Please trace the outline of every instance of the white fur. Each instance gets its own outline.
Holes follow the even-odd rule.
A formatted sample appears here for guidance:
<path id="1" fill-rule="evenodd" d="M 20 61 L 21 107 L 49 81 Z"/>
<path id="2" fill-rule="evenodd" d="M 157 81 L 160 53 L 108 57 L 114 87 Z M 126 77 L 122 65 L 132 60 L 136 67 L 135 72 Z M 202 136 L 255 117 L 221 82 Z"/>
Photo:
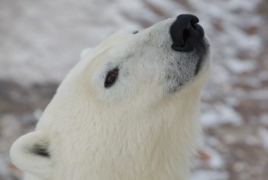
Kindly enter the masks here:
<path id="1" fill-rule="evenodd" d="M 12 162 L 22 170 L 26 172 L 29 172 L 34 175 L 31 176 L 40 176 L 46 178 L 48 178 L 51 173 L 52 169 L 52 161 L 46 158 L 31 154 L 27 152 L 27 148 L 32 146 L 33 144 L 46 142 L 48 140 L 47 139 L 43 133 L 39 131 L 35 131 L 27 134 L 19 138 L 13 145 L 10 151 L 11 157 Z"/>
<path id="2" fill-rule="evenodd" d="M 58 89 L 56 94 L 45 110 L 37 126 L 36 131 L 22 137 L 13 144 L 11 151 L 11 157 L 13 162 L 17 167 L 26 172 L 25 180 L 188 180 L 192 156 L 195 152 L 196 146 L 200 132 L 199 118 L 199 106 L 200 92 L 209 74 L 210 62 L 207 56 L 203 64 L 202 71 L 181 88 L 175 92 L 170 93 L 166 91 L 166 73 L 170 68 L 167 63 L 181 58 L 181 62 L 195 57 L 191 55 L 185 56 L 172 51 L 170 47 L 171 43 L 169 28 L 174 19 L 168 19 L 134 35 L 125 33 L 121 31 L 112 36 L 88 53 L 82 53 L 82 59 L 67 76 Z M 51 157 L 46 159 L 30 153 L 25 150 L 36 142 L 49 141 L 49 150 Z M 116 66 L 120 66 L 119 79 L 110 89 L 103 88 L 103 84 L 107 71 Z"/>
<path id="3" fill-rule="evenodd" d="M 86 49 L 85 49 L 81 52 L 80 57 L 83 58 L 85 58 L 83 57 L 92 51 L 92 48 L 88 48 Z"/>

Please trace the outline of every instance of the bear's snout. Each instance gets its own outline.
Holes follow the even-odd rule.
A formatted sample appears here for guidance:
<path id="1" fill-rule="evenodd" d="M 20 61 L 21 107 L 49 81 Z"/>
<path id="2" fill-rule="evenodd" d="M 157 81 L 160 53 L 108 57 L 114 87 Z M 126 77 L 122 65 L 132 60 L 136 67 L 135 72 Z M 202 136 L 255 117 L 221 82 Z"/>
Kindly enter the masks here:
<path id="1" fill-rule="evenodd" d="M 173 42 L 172 46 L 171 46 L 173 50 L 177 51 L 188 52 L 193 50 L 195 45 L 201 41 L 204 37 L 204 31 L 202 27 L 198 24 L 199 20 L 196 16 L 189 14 L 183 14 L 178 16 L 174 23 L 171 25 L 170 30 L 170 34 Z"/>

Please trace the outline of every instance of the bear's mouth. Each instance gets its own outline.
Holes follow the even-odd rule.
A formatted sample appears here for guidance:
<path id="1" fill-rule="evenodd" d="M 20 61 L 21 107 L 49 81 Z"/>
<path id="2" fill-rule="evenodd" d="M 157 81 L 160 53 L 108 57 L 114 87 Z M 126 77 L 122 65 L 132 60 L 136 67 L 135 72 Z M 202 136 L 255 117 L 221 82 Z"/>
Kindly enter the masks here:
<path id="1" fill-rule="evenodd" d="M 209 44 L 207 43 L 203 40 L 202 39 L 201 43 L 199 43 L 195 49 L 196 49 L 196 52 L 199 57 L 195 68 L 195 72 L 194 75 L 197 76 L 202 69 L 205 59 L 205 58 L 208 53 Z"/>

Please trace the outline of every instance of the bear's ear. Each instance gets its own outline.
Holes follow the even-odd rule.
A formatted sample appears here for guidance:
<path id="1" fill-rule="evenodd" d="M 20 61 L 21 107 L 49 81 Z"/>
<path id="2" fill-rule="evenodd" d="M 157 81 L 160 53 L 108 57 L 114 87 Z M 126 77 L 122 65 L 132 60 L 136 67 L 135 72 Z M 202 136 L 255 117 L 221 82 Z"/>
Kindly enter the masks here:
<path id="1" fill-rule="evenodd" d="M 90 52 L 91 52 L 93 48 L 86 48 L 88 49 L 84 49 L 81 53 L 80 56 L 82 60 L 83 56 L 84 58 L 85 56 L 86 55 Z"/>
<path id="2" fill-rule="evenodd" d="M 37 177 L 45 179 L 49 178 L 51 176 L 52 168 L 52 164 L 51 155 L 48 148 L 49 147 L 49 143 L 47 139 L 48 138 L 45 138 L 44 134 L 39 131 L 35 131 L 27 134 L 21 137 L 16 141 L 15 141 L 10 150 L 10 154 L 11 160 L 16 167 L 27 173 L 25 174 L 31 174 Z"/>

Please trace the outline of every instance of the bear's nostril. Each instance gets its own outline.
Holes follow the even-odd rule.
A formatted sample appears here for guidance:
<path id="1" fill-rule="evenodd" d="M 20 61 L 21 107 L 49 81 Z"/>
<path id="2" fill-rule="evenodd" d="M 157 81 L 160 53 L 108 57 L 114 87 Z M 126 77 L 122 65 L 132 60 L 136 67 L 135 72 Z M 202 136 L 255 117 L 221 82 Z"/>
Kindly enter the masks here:
<path id="1" fill-rule="evenodd" d="M 194 21 L 192 20 L 191 19 L 190 24 L 193 28 L 195 31 L 196 29 L 196 24 L 198 24 Z"/>
<path id="2" fill-rule="evenodd" d="M 190 34 L 190 31 L 188 29 L 184 29 L 183 32 L 183 44 L 179 47 L 184 47 L 187 40 Z"/>

